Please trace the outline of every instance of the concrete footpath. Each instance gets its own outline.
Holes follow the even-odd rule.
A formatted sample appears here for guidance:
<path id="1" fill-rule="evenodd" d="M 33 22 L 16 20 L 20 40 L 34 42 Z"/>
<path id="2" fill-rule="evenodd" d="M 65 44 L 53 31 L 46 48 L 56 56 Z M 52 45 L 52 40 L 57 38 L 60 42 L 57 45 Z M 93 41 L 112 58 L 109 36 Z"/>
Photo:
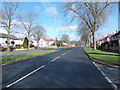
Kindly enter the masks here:
<path id="1" fill-rule="evenodd" d="M 6 54 L 2 54 L 1 57 L 10 56 L 19 55 L 24 54 L 37 52 L 42 51 L 48 50 L 52 50 L 54 48 L 49 48 L 51 49 L 45 49 L 39 50 L 27 51 L 21 51 L 13 52 Z"/>

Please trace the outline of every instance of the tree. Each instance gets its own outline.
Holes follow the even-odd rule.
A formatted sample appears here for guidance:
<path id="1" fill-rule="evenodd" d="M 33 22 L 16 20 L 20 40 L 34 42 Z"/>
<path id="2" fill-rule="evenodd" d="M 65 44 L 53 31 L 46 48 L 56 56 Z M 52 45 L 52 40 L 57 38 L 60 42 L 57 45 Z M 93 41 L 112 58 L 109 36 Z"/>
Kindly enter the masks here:
<path id="1" fill-rule="evenodd" d="M 81 41 L 82 39 L 86 47 L 90 48 L 90 44 L 91 38 L 92 35 L 90 29 L 85 25 L 87 24 L 81 23 L 78 28 L 77 30 L 79 35 L 81 36 Z"/>
<path id="2" fill-rule="evenodd" d="M 28 50 L 30 47 L 30 38 L 32 29 L 34 26 L 37 18 L 35 17 L 39 17 L 36 15 L 38 14 L 33 11 L 26 11 L 28 12 L 23 12 L 20 16 L 19 14 L 19 19 L 21 23 L 21 27 L 23 27 L 26 31 L 27 33 L 28 43 L 29 41 L 28 46 Z"/>
<path id="3" fill-rule="evenodd" d="M 61 38 L 61 42 L 62 41 L 66 43 L 69 43 L 70 40 L 69 35 L 65 34 L 63 34 Z"/>
<path id="4" fill-rule="evenodd" d="M 77 18 L 76 17 L 80 19 L 79 21 L 84 22 L 89 29 L 92 33 L 93 39 L 93 48 L 95 51 L 96 47 L 96 43 L 95 34 L 96 32 L 99 28 L 100 27 L 106 22 L 107 10 L 108 6 L 109 6 L 113 3 L 111 2 L 87 2 L 84 0 L 84 2 L 69 2 L 66 4 L 64 10 L 65 8 L 65 11 L 68 15 L 71 14 L 71 10 L 74 14 L 74 18 L 73 19 Z"/>
<path id="5" fill-rule="evenodd" d="M 29 44 L 28 39 L 27 37 L 24 38 L 23 47 L 26 48 L 27 48 Z"/>
<path id="6" fill-rule="evenodd" d="M 40 38 L 45 36 L 46 30 L 45 28 L 40 25 L 36 25 L 38 26 L 33 27 L 31 33 L 32 31 L 32 35 L 37 42 L 38 44 L 38 48 L 39 46 L 39 42 Z"/>
<path id="7" fill-rule="evenodd" d="M 10 35 L 12 30 L 11 29 L 11 28 L 14 24 L 12 22 L 15 18 L 16 13 L 18 8 L 18 3 L 16 2 L 6 2 L 2 3 L 3 8 L 2 6 L 3 10 L 2 9 L 0 14 L 3 14 L 1 15 L 2 17 L 1 19 L 0 17 L 0 21 L 1 27 L 5 28 L 5 30 L 6 30 L 8 34 L 7 41 L 7 51 L 10 51 Z"/>

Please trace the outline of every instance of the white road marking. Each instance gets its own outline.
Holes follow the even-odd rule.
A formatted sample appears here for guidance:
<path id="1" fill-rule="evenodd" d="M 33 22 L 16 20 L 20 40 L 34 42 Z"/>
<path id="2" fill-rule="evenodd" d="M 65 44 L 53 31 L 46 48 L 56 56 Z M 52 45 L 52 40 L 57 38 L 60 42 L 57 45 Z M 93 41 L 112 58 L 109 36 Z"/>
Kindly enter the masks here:
<path id="1" fill-rule="evenodd" d="M 39 70 L 43 68 L 44 67 L 46 66 L 44 65 L 42 65 L 42 66 L 29 73 L 21 78 L 10 84 L 5 87 L 9 87 L 17 83 L 27 77 Z"/>
<path id="2" fill-rule="evenodd" d="M 93 63 L 97 68 L 97 69 L 101 71 L 101 70 L 94 61 Z"/>
<path id="3" fill-rule="evenodd" d="M 68 52 L 72 51 L 70 50 L 68 51 L 66 52 Z"/>
<path id="4" fill-rule="evenodd" d="M 107 82 L 112 83 L 110 79 L 108 77 L 104 77 L 109 81 Z"/>
<path id="5" fill-rule="evenodd" d="M 93 64 L 97 67 L 96 63 L 94 61 Z"/>
<path id="6" fill-rule="evenodd" d="M 67 54 L 65 53 L 61 54 L 63 55 Z"/>
<path id="7" fill-rule="evenodd" d="M 112 84 L 115 89 L 117 89 L 117 86 L 114 84 Z"/>
<path id="8" fill-rule="evenodd" d="M 36 72 L 46 66 L 44 65 L 42 65 L 42 66 L 34 70 L 21 78 L 10 84 L 6 86 L 7 88 L 15 84 L 24 79 L 32 74 Z M 60 58 L 60 56 L 57 57 L 50 61 L 52 62 Z M 64 55 L 68 52 L 66 52 L 61 55 Z M 70 49 L 69 52 L 71 51 Z"/>
<path id="9" fill-rule="evenodd" d="M 105 76 L 106 74 L 103 73 L 103 71 L 100 72 Z"/>
<path id="10" fill-rule="evenodd" d="M 102 74 L 105 78 L 105 80 L 106 78 L 108 82 L 112 84 L 113 87 L 117 89 L 117 86 L 114 84 L 112 82 L 106 75 L 97 65 L 94 61 L 93 63 Z"/>
<path id="11" fill-rule="evenodd" d="M 59 56 L 50 61 L 52 62 L 58 59 L 59 58 L 61 57 Z"/>
<path id="12" fill-rule="evenodd" d="M 65 53 L 61 54 L 63 55 L 67 54 Z"/>

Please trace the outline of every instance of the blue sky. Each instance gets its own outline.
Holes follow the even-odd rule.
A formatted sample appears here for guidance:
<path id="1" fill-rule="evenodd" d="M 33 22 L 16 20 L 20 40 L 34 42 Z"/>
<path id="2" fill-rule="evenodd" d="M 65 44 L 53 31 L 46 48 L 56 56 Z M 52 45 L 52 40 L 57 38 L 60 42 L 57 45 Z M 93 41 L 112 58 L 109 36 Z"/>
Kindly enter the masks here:
<path id="1" fill-rule="evenodd" d="M 77 28 L 77 24 L 75 22 L 69 25 L 70 26 L 65 26 L 67 21 L 66 20 L 64 16 L 63 10 L 62 7 L 64 4 L 64 2 L 21 2 L 20 5 L 21 10 L 25 11 L 30 10 L 31 10 L 40 14 L 40 17 L 39 15 L 38 20 L 43 26 L 47 31 L 48 38 L 53 38 L 57 37 L 60 38 L 62 34 L 68 34 L 70 36 L 71 40 L 79 40 L 80 38 L 77 34 L 75 29 Z M 115 5 L 113 5 L 111 11 L 112 11 L 108 16 L 108 22 L 101 28 L 97 31 L 97 39 L 101 38 L 101 37 L 114 32 L 117 30 L 118 30 L 118 8 L 117 4 Z M 51 17 L 56 16 L 56 22 L 55 24 L 55 19 Z M 22 37 L 22 35 L 18 35 L 18 37 Z M 21 30 L 21 32 L 26 32 L 23 30 Z M 5 32 L 4 30 L 3 32 Z"/>

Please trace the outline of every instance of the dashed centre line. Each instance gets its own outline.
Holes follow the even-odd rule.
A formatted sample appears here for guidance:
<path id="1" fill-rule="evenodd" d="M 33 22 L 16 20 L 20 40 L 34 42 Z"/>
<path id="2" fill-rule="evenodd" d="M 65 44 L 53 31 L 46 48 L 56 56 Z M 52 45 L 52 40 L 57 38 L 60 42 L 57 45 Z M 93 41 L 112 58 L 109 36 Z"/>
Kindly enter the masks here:
<path id="1" fill-rule="evenodd" d="M 12 83 L 6 86 L 8 88 L 22 80 L 26 78 L 39 70 L 45 67 L 45 65 L 44 65 L 40 66 L 40 67 L 36 69 L 24 76 Z M 50 61 L 52 62 L 58 59 L 62 56 L 66 54 L 68 51 L 62 54 L 63 55 L 58 56 L 52 60 Z M 69 51 L 71 51 L 70 49 Z"/>
<path id="2" fill-rule="evenodd" d="M 29 73 L 21 78 L 10 84 L 5 87 L 9 87 L 17 83 L 27 77 L 39 70 L 43 68 L 44 67 L 46 66 L 44 65 L 42 65 L 42 66 Z"/>

